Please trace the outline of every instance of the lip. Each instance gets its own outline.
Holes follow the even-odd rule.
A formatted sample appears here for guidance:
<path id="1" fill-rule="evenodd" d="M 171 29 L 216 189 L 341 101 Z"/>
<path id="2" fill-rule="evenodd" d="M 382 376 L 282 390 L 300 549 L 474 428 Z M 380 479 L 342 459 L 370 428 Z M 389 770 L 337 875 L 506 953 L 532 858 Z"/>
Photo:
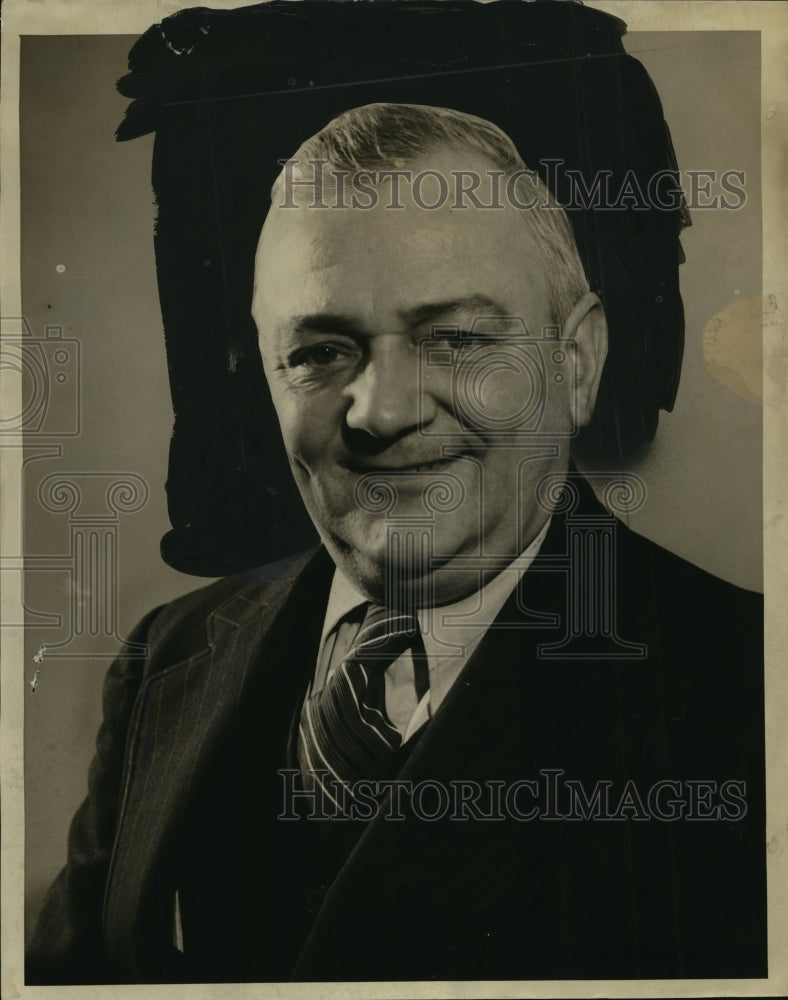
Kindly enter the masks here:
<path id="1" fill-rule="evenodd" d="M 438 471 L 447 467 L 455 462 L 458 456 L 451 456 L 399 464 L 366 463 L 349 461 L 342 464 L 351 471 L 359 475 L 380 474 L 395 474 L 417 472 L 431 472 Z"/>

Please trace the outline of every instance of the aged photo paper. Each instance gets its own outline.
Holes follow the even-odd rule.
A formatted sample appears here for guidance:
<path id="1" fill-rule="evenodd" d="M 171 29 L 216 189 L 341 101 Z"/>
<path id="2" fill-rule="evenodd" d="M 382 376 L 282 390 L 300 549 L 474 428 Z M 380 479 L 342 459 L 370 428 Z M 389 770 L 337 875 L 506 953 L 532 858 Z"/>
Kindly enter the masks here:
<path id="1" fill-rule="evenodd" d="M 685 318 L 684 356 L 675 407 L 661 414 L 654 442 L 625 466 L 644 496 L 618 516 L 634 531 L 729 584 L 765 595 L 766 862 L 768 911 L 768 978 L 442 981 L 235 983 L 149 985 L 26 985 L 24 955 L 49 888 L 66 861 L 69 823 L 84 797 L 102 714 L 102 681 L 111 661 L 147 613 L 226 574 L 250 570 L 247 566 L 161 558 L 174 522 L 166 491 L 173 413 L 154 250 L 155 201 L 150 179 L 155 136 L 147 129 L 121 143 L 114 137 L 134 97 L 117 91 L 132 46 L 152 25 L 195 4 L 172 0 L 5 0 L 0 87 L 0 505 L 0 738 L 2 830 L 2 995 L 8 997 L 86 996 L 281 997 L 582 997 L 781 996 L 788 986 L 788 691 L 783 662 L 788 633 L 784 596 L 788 591 L 788 476 L 782 456 L 788 453 L 787 255 L 788 5 L 757 0 L 593 0 L 585 5 L 626 21 L 623 48 L 642 63 L 656 87 L 670 133 L 691 222 L 681 233 L 680 286 Z M 582 467 L 600 500 L 615 476 Z M 253 5 L 235 0 L 214 0 L 210 8 L 225 11 Z M 721 634 L 737 626 L 720 619 Z M 719 870 L 721 893 L 730 873 Z"/>

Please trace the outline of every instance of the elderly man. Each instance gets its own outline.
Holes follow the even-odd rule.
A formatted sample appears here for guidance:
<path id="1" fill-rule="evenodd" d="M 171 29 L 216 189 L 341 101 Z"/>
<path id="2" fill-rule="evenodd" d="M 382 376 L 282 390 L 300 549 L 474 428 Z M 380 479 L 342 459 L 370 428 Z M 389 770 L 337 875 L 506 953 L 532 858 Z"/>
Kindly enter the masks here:
<path id="1" fill-rule="evenodd" d="M 283 168 L 259 242 L 253 311 L 266 373 L 295 479 L 323 543 L 315 552 L 210 586 L 150 613 L 131 640 L 150 644 L 147 659 L 118 660 L 110 671 L 89 796 L 72 824 L 69 862 L 50 893 L 31 952 L 29 975 L 36 982 L 617 978 L 760 975 L 764 969 L 762 702 L 760 601 L 633 534 L 607 512 L 570 462 L 570 443 L 592 413 L 606 350 L 605 312 L 588 286 L 565 215 L 501 131 L 486 121 L 446 109 L 382 104 L 348 111 L 306 142 Z"/>

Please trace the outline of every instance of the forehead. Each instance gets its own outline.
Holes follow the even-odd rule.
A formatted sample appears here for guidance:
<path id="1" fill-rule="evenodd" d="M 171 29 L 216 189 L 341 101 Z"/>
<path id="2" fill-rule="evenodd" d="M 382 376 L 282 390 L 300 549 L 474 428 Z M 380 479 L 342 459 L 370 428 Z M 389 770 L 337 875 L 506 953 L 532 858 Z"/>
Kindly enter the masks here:
<path id="1" fill-rule="evenodd" d="M 501 198 L 504 208 L 477 208 L 465 198 L 465 207 L 457 207 L 454 188 L 462 171 L 481 180 L 474 192 L 483 205 L 495 203 L 493 165 L 484 158 L 445 152 L 410 164 L 399 182 L 399 198 L 392 197 L 391 180 L 378 184 L 375 207 L 339 207 L 328 193 L 324 199 L 330 208 L 311 208 L 309 195 L 294 199 L 296 207 L 284 208 L 274 204 L 263 228 L 257 254 L 255 307 L 270 319 L 286 323 L 288 316 L 325 308 L 360 317 L 389 317 L 433 301 L 484 295 L 505 304 L 513 315 L 523 315 L 527 322 L 546 322 L 547 282 L 543 258 L 527 220 Z M 449 186 L 448 198 L 438 197 L 443 189 L 431 171 L 439 173 Z M 438 202 L 434 209 L 423 207 Z"/>

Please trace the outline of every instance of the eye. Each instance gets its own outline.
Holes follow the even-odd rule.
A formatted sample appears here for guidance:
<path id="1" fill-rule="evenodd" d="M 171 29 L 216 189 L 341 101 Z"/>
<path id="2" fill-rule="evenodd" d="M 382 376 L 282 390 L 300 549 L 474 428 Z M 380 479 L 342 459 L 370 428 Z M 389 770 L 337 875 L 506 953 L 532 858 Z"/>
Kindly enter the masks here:
<path id="1" fill-rule="evenodd" d="M 298 379 L 313 379 L 339 375 L 353 367 L 358 361 L 360 351 L 356 344 L 333 341 L 323 341 L 298 347 L 287 356 L 284 367 L 290 370 L 291 376 Z"/>
<path id="2" fill-rule="evenodd" d="M 475 333 L 465 330 L 461 330 L 449 336 L 443 337 L 434 341 L 442 347 L 449 349 L 454 357 L 455 361 L 462 359 L 466 360 L 486 351 L 492 346 L 498 343 L 498 339 L 485 333 Z"/>
<path id="3" fill-rule="evenodd" d="M 301 366 L 310 367 L 325 367 L 339 360 L 342 355 L 340 351 L 336 347 L 329 345 L 318 345 L 301 351 L 299 351 L 291 360 L 291 365 L 295 367 Z"/>
<path id="4" fill-rule="evenodd" d="M 477 342 L 479 338 L 474 338 L 468 331 L 460 330 L 453 330 L 451 333 L 444 336 L 433 336 L 430 342 L 434 344 L 451 348 L 453 350 L 460 350 L 468 347 Z"/>

